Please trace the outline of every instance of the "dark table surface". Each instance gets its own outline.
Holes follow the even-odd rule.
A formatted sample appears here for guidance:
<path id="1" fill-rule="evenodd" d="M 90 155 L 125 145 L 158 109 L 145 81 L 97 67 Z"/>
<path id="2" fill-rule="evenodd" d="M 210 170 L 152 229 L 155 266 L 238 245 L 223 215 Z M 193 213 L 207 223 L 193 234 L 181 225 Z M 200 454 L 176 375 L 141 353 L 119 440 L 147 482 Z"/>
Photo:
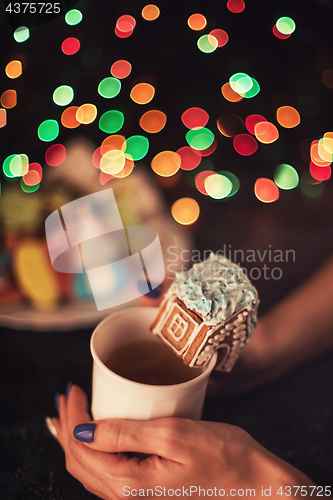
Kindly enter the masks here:
<path id="1" fill-rule="evenodd" d="M 0 439 L 1 444 L 0 465 L 0 498 L 11 500 L 73 500 L 93 498 L 66 470 L 63 452 L 44 426 L 45 416 L 55 416 L 54 393 L 64 392 L 68 381 L 78 384 L 90 395 L 92 363 L 89 346 L 92 328 L 78 331 L 50 332 L 18 331 L 3 328 L 0 332 L 1 412 Z M 300 365 L 274 382 L 246 395 L 231 399 L 207 394 L 203 419 L 225 422 L 243 427 L 260 443 L 272 452 L 301 470 L 318 485 L 333 486 L 333 393 L 332 389 L 333 371 L 333 349 Z M 296 202 L 287 198 L 277 208 L 273 204 L 263 210 L 255 202 L 252 206 L 206 205 L 203 223 L 196 230 L 197 248 L 202 252 L 207 249 L 218 251 L 227 243 L 228 248 L 245 250 L 290 249 L 295 250 L 295 259 L 276 263 L 267 258 L 262 262 L 258 256 L 255 262 L 239 261 L 240 265 L 262 268 L 265 263 L 270 267 L 278 265 L 283 273 L 280 280 L 261 278 L 252 282 L 258 289 L 261 301 L 259 313 L 263 313 L 310 275 L 333 250 L 333 235 L 331 217 L 333 206 L 333 190 L 327 190 L 327 196 L 317 202 L 310 203 L 301 198 Z"/>
<path id="2" fill-rule="evenodd" d="M 1 416 L 0 437 L 1 441 L 0 498 L 11 500 L 39 499 L 48 500 L 74 500 L 94 497 L 66 472 L 63 452 L 45 427 L 44 417 L 55 415 L 54 396 L 55 392 L 64 392 L 68 381 L 72 381 L 91 393 L 91 371 L 92 365 L 89 347 L 91 330 L 64 332 L 28 332 L 3 329 L 1 333 Z M 258 441 L 269 450 L 300 469 L 318 485 L 333 486 L 333 435 L 332 431 L 333 397 L 331 387 L 333 376 L 333 350 L 304 363 L 274 382 L 248 394 L 231 399 L 207 395 L 203 419 L 225 422 L 243 427 Z"/>

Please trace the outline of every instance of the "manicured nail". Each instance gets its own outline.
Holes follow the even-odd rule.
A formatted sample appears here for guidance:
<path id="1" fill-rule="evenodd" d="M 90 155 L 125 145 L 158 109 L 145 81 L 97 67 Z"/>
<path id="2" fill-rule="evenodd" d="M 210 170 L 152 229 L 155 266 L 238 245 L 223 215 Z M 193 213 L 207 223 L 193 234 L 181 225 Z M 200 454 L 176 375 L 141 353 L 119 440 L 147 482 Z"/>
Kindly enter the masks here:
<path id="1" fill-rule="evenodd" d="M 72 387 L 73 385 L 73 383 L 72 382 L 68 382 L 66 388 L 66 397 L 68 398 Z"/>
<path id="2" fill-rule="evenodd" d="M 157 287 L 153 289 L 148 293 L 147 292 L 146 297 L 148 297 L 154 299 L 159 298 L 161 296 L 162 292 L 162 288 L 159 286 L 157 286 Z"/>
<path id="3" fill-rule="evenodd" d="M 46 417 L 45 419 L 45 423 L 47 428 L 51 435 L 55 438 L 57 438 L 57 431 L 53 423 L 51 418 L 50 417 Z"/>
<path id="4" fill-rule="evenodd" d="M 76 426 L 73 431 L 73 434 L 76 439 L 82 442 L 89 443 L 93 442 L 94 440 L 94 435 L 96 427 L 96 423 L 85 423 Z"/>
<path id="5" fill-rule="evenodd" d="M 56 393 L 54 397 L 54 401 L 56 410 L 59 412 L 60 406 L 60 394 L 58 393 Z"/>
<path id="6" fill-rule="evenodd" d="M 160 297 L 162 293 L 162 289 L 161 286 L 157 286 L 153 289 L 148 292 L 146 292 L 147 288 L 147 282 L 145 281 L 138 281 L 138 291 L 143 295 L 149 298 L 155 299 Z M 151 285 L 154 286 L 154 284 Z"/>

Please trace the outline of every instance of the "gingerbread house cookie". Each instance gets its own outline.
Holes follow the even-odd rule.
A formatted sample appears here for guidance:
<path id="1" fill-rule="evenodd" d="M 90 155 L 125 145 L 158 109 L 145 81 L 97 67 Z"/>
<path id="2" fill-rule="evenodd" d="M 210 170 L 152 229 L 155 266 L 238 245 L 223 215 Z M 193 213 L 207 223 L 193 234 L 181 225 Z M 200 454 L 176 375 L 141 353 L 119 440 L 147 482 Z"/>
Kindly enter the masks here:
<path id="1" fill-rule="evenodd" d="M 245 344 L 250 340 L 256 325 L 258 300 L 257 291 L 245 275 L 241 268 L 224 257 L 211 253 L 207 260 L 194 265 L 191 269 L 178 273 L 176 279 L 165 296 L 158 313 L 151 327 L 153 333 L 157 335 L 182 358 L 185 364 L 194 367 L 200 367 L 207 364 L 215 350 L 219 350 L 216 369 L 222 371 L 230 371 Z"/>

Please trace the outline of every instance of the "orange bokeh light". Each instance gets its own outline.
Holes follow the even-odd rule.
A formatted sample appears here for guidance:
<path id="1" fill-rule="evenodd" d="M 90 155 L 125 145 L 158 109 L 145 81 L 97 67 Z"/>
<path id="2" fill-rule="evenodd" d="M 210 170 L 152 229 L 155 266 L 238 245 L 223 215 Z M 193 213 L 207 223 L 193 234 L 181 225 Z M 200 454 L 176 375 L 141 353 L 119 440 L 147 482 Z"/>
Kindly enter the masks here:
<path id="1" fill-rule="evenodd" d="M 189 198 L 181 198 L 174 203 L 171 208 L 171 212 L 174 219 L 179 223 L 183 225 L 189 225 L 194 223 L 198 218 L 200 213 L 200 209 L 199 205 L 195 199 Z"/>
<path id="2" fill-rule="evenodd" d="M 16 106 L 17 102 L 17 94 L 15 90 L 10 89 L 6 91 L 1 95 L 0 102 L 3 107 L 7 109 L 10 109 Z"/>
<path id="3" fill-rule="evenodd" d="M 151 167 L 155 173 L 163 177 L 169 177 L 175 174 L 179 170 L 181 163 L 181 157 L 178 153 L 171 151 L 162 151 L 156 155 L 153 159 L 151 163 Z"/>
<path id="4" fill-rule="evenodd" d="M 195 13 L 190 16 L 187 21 L 188 25 L 192 30 L 197 31 L 204 29 L 207 24 L 207 22 L 206 17 L 199 13 Z"/>
<path id="5" fill-rule="evenodd" d="M 61 116 L 61 122 L 64 127 L 71 129 L 77 128 L 80 124 L 80 122 L 76 119 L 76 115 L 78 108 L 77 106 L 73 106 L 66 108 L 63 112 Z"/>
<path id="6" fill-rule="evenodd" d="M 270 122 L 266 121 L 262 121 L 257 123 L 254 128 L 255 135 L 258 141 L 265 144 L 269 144 L 276 141 L 279 137 L 279 133 L 278 130 L 274 124 Z"/>
<path id="7" fill-rule="evenodd" d="M 152 100 L 154 96 L 155 92 L 155 88 L 151 85 L 147 83 L 139 83 L 133 87 L 130 93 L 130 96 L 132 100 L 138 104 L 142 104 L 140 105 L 146 104 Z"/>
<path id="8" fill-rule="evenodd" d="M 279 108 L 278 107 L 276 114 L 277 120 L 279 124 L 285 128 L 293 128 L 300 124 L 300 116 L 297 110 L 294 108 L 290 106 L 283 106 Z"/>
<path id="9" fill-rule="evenodd" d="M 261 202 L 266 203 L 271 203 L 275 201 L 279 198 L 279 190 L 276 184 L 272 180 L 265 178 L 258 178 L 254 185 L 254 189 L 255 195 Z"/>
<path id="10" fill-rule="evenodd" d="M 166 123 L 167 118 L 164 112 L 156 110 L 150 110 L 145 113 L 141 118 L 139 124 L 142 129 L 149 133 L 157 133 L 161 131 L 164 127 Z"/>

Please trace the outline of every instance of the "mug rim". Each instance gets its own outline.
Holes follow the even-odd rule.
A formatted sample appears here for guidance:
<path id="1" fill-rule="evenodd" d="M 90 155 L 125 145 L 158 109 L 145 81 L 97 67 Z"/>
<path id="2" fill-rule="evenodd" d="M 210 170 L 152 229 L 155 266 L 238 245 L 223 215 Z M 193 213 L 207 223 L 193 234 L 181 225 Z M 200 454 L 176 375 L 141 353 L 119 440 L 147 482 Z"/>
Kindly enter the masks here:
<path id="1" fill-rule="evenodd" d="M 94 361 L 97 365 L 106 375 L 111 376 L 125 384 L 133 386 L 133 383 L 141 388 L 154 390 L 161 389 L 164 391 L 179 389 L 180 390 L 185 387 L 198 384 L 201 381 L 205 381 L 215 367 L 217 359 L 217 352 L 215 351 L 208 364 L 203 367 L 203 371 L 197 376 L 187 381 L 175 384 L 161 385 L 154 385 L 133 381 L 119 375 L 107 367 L 100 358 L 97 353 L 94 344 L 95 339 L 105 323 L 109 322 L 112 317 L 130 313 L 137 313 L 140 311 L 158 311 L 159 307 L 129 307 L 112 312 L 98 324 L 91 335 L 90 344 L 90 350 Z M 152 333 L 154 337 L 156 336 Z"/>

